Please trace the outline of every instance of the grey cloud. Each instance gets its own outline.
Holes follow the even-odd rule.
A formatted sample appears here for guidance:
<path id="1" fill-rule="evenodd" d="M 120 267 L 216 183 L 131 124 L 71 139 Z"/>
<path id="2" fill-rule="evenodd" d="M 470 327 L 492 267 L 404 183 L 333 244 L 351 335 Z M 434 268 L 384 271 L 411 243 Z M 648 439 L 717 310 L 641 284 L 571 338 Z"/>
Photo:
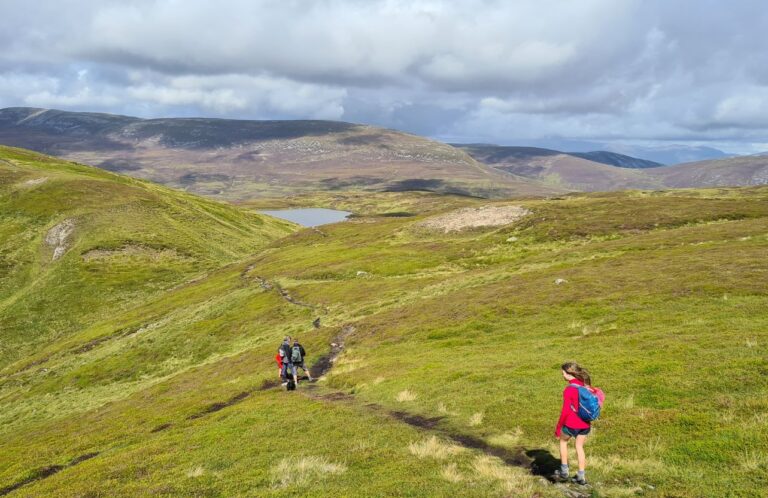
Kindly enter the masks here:
<path id="1" fill-rule="evenodd" d="M 768 32 L 768 12 L 758 0 L 735 1 L 583 0 L 576 2 L 548 0 L 471 0 L 455 2 L 432 0 L 315 0 L 233 0 L 213 3 L 201 0 L 61 0 L 57 2 L 2 1 L 0 11 L 0 105 L 35 105 L 142 115 L 207 115 L 256 118 L 324 118 L 368 122 L 428 135 L 506 143 L 539 137 L 569 137 L 580 139 L 734 142 L 763 143 L 768 127 L 768 51 L 763 33 Z"/>

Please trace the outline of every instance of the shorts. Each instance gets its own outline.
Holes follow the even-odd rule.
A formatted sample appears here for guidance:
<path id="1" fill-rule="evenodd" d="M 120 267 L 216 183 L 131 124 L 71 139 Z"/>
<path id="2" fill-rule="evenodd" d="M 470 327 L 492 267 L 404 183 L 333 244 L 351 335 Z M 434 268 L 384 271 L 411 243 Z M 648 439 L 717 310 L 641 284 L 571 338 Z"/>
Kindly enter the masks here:
<path id="1" fill-rule="evenodd" d="M 585 436 L 589 434 L 592 428 L 580 429 L 576 429 L 570 428 L 564 425 L 561 430 L 562 435 L 563 434 L 571 437 L 575 437 L 581 435 Z"/>

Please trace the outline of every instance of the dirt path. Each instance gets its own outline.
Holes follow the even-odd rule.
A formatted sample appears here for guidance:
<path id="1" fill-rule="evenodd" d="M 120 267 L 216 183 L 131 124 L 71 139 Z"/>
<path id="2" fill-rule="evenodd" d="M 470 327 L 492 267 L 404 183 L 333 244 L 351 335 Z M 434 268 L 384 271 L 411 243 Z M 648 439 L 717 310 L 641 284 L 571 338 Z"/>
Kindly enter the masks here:
<path id="1" fill-rule="evenodd" d="M 318 306 L 300 301 L 291 296 L 289 292 L 281 287 L 278 283 L 270 281 L 258 275 L 250 277 L 249 273 L 254 269 L 254 265 L 249 265 L 241 274 L 241 278 L 246 281 L 250 279 L 254 280 L 259 284 L 261 288 L 268 291 L 272 290 L 276 290 L 284 300 L 291 304 L 314 309 L 320 308 Z"/>
<path id="2" fill-rule="evenodd" d="M 315 384 L 309 384 L 307 388 L 296 391 L 314 400 L 335 403 L 339 402 L 358 407 L 362 407 L 379 415 L 399 421 L 426 433 L 439 436 L 467 449 L 478 451 L 490 456 L 498 458 L 506 465 L 526 469 L 533 475 L 541 477 L 557 486 L 567 498 L 587 498 L 591 496 L 591 491 L 576 489 L 566 484 L 556 483 L 553 479 L 554 471 L 559 469 L 560 461 L 544 448 L 531 449 L 520 446 L 513 449 L 493 445 L 478 437 L 440 426 L 443 416 L 427 417 L 402 411 L 390 410 L 376 403 L 359 404 L 354 395 L 338 391 L 323 391 Z M 311 366 L 312 379 L 317 379 L 331 370 L 336 358 L 343 352 L 346 338 L 355 332 L 356 328 L 351 325 L 345 325 L 330 345 L 330 351 Z"/>
<path id="3" fill-rule="evenodd" d="M 439 436 L 465 448 L 498 458 L 506 465 L 526 469 L 533 475 L 542 477 L 550 481 L 553 473 L 559 466 L 559 461 L 544 449 L 529 449 L 521 446 L 513 449 L 495 446 L 478 437 L 441 426 L 444 416 L 428 417 L 403 411 L 391 410 L 376 403 L 361 404 L 353 395 L 338 391 L 327 390 L 314 383 L 309 383 L 307 387 L 299 388 L 296 392 L 313 400 L 334 403 L 344 403 L 353 407 L 368 410 L 378 415 L 404 423 L 425 433 Z M 357 331 L 352 324 L 343 325 L 332 341 L 326 354 L 318 358 L 309 369 L 314 380 L 332 371 L 335 361 L 344 350 L 346 339 Z M 47 478 L 75 465 L 98 456 L 100 452 L 92 452 L 80 456 L 64 464 L 51 465 L 34 470 L 25 478 L 4 488 L 0 488 L 0 496 L 6 495 L 22 487 Z M 188 422 L 197 420 L 242 402 L 257 392 L 282 388 L 277 380 L 265 380 L 259 387 L 241 392 L 225 400 L 212 403 L 185 418 Z M 257 275 L 254 279 L 266 290 L 276 289 L 287 302 L 294 305 L 317 308 L 316 306 L 293 299 L 287 291 Z M 566 498 L 588 498 L 592 494 L 561 484 L 556 484 Z M 171 421 L 152 428 L 149 432 L 153 434 L 162 432 L 174 426 Z M 247 279 L 247 273 L 254 268 L 248 266 L 241 276 Z"/>
<path id="4" fill-rule="evenodd" d="M 478 437 L 440 426 L 443 416 L 427 417 L 402 411 L 390 410 L 376 403 L 360 404 L 353 395 L 338 391 L 330 391 L 319 387 L 313 382 L 295 392 L 314 400 L 335 403 L 339 402 L 371 411 L 381 416 L 399 421 L 426 433 L 439 436 L 465 448 L 481 452 L 487 455 L 498 458 L 506 465 L 526 469 L 533 475 L 542 477 L 559 487 L 567 498 L 588 498 L 591 492 L 574 489 L 564 484 L 554 484 L 552 477 L 559 464 L 559 460 L 548 451 L 542 448 L 530 449 L 521 446 L 513 449 L 493 445 Z M 346 339 L 357 331 L 355 326 L 348 324 L 343 326 L 330 343 L 328 352 L 316 360 L 310 368 L 311 376 L 315 381 L 331 371 L 337 358 L 344 352 Z M 243 392 L 226 401 L 212 404 L 187 419 L 196 419 L 243 401 L 254 392 L 269 389 L 281 388 L 279 381 L 265 381 L 259 389 L 249 392 Z M 311 304 L 298 302 L 290 297 L 287 291 L 259 276 L 253 277 L 264 290 L 277 289 L 286 301 L 292 304 L 314 308 Z M 172 426 L 165 423 L 151 432 L 158 432 Z M 254 268 L 250 265 L 243 273 L 243 278 Z"/>

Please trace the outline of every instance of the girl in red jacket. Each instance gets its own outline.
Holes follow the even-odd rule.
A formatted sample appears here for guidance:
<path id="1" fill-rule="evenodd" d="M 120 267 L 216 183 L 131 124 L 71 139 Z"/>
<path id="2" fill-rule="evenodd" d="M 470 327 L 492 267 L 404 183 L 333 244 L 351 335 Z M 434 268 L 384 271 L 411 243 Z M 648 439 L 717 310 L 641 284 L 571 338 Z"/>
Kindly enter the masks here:
<path id="1" fill-rule="evenodd" d="M 591 429 L 590 423 L 583 420 L 578 416 L 579 399 L 578 386 L 586 386 L 596 394 L 596 389 L 592 388 L 589 373 L 575 362 L 567 362 L 562 365 L 562 376 L 568 384 L 563 392 L 563 403 L 561 412 L 554 435 L 560 440 L 560 449 L 561 469 L 555 473 L 555 478 L 559 480 L 565 480 L 569 477 L 568 454 L 568 441 L 574 438 L 578 461 L 578 474 L 571 480 L 581 485 L 586 485 L 585 472 L 586 460 L 584 446 L 587 436 Z"/>
<path id="2" fill-rule="evenodd" d="M 279 353 L 275 355 L 275 360 L 278 366 L 278 374 L 281 380 L 283 380 L 283 372 L 282 374 L 283 366 L 283 359 L 282 357 Z"/>

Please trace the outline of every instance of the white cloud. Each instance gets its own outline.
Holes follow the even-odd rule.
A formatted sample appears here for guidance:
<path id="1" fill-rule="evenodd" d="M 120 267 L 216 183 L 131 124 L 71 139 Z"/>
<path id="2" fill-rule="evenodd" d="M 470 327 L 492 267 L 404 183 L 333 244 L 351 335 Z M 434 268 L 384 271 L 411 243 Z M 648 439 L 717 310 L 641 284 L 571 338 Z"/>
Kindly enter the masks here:
<path id="1" fill-rule="evenodd" d="M 62 0 L 58 2 L 3 1 L 0 10 L 0 102 L 4 105 L 38 105 L 145 115 L 213 115 L 225 117 L 354 119 L 431 134 L 450 133 L 507 142 L 530 136 L 641 137 L 651 140 L 707 140 L 756 141 L 768 131 L 768 51 L 763 33 L 768 32 L 768 12 L 758 0 L 731 2 L 611 0 L 468 0 L 464 1 L 414 0 L 232 0 L 213 2 L 202 0 Z"/>

